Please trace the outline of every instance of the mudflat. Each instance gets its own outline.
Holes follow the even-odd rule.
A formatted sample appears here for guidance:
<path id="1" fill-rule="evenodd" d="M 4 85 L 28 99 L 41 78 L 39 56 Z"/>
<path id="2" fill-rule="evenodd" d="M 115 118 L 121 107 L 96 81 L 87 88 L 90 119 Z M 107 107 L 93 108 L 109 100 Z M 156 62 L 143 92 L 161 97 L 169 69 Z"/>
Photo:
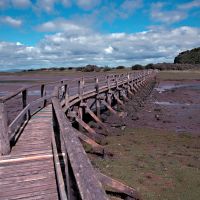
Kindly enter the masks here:
<path id="1" fill-rule="evenodd" d="M 95 167 L 106 174 L 125 183 L 138 190 L 144 200 L 176 199 L 187 200 L 195 200 L 199 198 L 200 194 L 200 102 L 200 71 L 165 71 L 158 74 L 156 86 L 151 93 L 144 101 L 138 97 L 125 103 L 124 114 L 123 118 L 117 119 L 110 114 L 102 116 L 105 123 L 109 128 L 110 135 L 105 140 L 105 150 L 114 153 L 112 157 L 101 158 L 90 154 L 90 159 Z M 0 96 L 7 95 L 16 90 L 22 87 L 42 82 L 54 81 L 66 78 L 70 80 L 83 76 L 93 76 L 101 73 L 77 73 L 29 72 L 28 73 L 4 74 L 0 74 Z M 21 110 L 20 105 L 21 105 L 20 98 L 14 103 L 9 102 L 8 109 L 10 120 Z M 33 89 L 31 97 L 34 99 L 39 91 Z M 119 199 L 117 197 L 111 199 Z"/>
<path id="2" fill-rule="evenodd" d="M 187 200 L 195 200 L 199 198 L 200 194 L 200 101 L 200 73 L 192 71 L 167 71 L 158 73 L 157 83 L 149 97 L 142 103 L 140 98 L 133 99 L 125 104 L 124 115 L 123 119 L 117 120 L 112 114 L 105 120 L 111 129 L 110 135 L 106 139 L 107 144 L 105 147 L 108 152 L 112 152 L 113 156 L 104 159 L 91 155 L 92 162 L 97 169 L 110 176 L 121 181 L 138 190 L 144 200 L 176 199 Z M 119 199 L 117 197 L 112 199 Z M 116 125 L 118 123 L 121 125 Z"/>

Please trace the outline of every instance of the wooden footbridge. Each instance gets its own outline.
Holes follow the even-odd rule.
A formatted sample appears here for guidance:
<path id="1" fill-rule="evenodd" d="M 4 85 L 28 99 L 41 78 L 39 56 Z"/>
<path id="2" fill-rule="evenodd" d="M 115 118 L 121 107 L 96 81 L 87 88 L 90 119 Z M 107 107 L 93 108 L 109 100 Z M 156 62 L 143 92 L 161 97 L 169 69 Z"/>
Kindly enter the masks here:
<path id="1" fill-rule="evenodd" d="M 146 70 L 135 73 L 113 75 L 94 77 L 88 77 L 72 80 L 64 80 L 36 85 L 29 87 L 23 88 L 10 95 L 0 99 L 0 200 L 17 199 L 48 199 L 75 200 L 79 199 L 86 200 L 100 200 L 109 199 L 107 193 L 117 194 L 124 199 L 141 199 L 135 190 L 105 175 L 94 169 L 82 145 L 84 143 L 91 146 L 93 152 L 101 155 L 105 154 L 104 148 L 101 144 L 101 140 L 110 133 L 108 127 L 101 121 L 101 112 L 110 112 L 117 117 L 121 117 L 123 114 L 116 109 L 116 105 L 124 106 L 124 102 L 134 97 L 138 94 L 144 95 L 151 90 L 155 82 L 155 76 L 156 72 L 152 70 Z M 100 132 L 88 125 L 88 116 L 98 125 Z"/>

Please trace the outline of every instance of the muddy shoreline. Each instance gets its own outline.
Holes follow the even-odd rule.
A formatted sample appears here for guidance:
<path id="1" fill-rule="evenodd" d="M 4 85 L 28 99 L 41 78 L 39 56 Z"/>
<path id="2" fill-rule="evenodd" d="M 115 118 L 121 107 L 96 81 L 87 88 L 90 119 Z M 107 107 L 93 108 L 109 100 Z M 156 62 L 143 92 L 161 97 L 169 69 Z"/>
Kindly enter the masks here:
<path id="1" fill-rule="evenodd" d="M 134 99 L 125 104 L 125 116 L 123 120 L 117 122 L 114 116 L 109 116 L 107 120 L 107 124 L 111 124 L 113 128 L 112 132 L 115 132 L 115 128 L 120 128 L 124 129 L 125 127 L 130 128 L 146 128 L 157 129 L 161 131 L 166 130 L 174 132 L 178 134 L 187 133 L 196 135 L 200 135 L 200 80 L 183 80 L 175 81 L 160 81 L 156 83 L 155 87 L 151 93 L 140 106 Z M 116 126 L 112 124 L 120 123 L 122 125 Z"/>
<path id="2" fill-rule="evenodd" d="M 140 106 L 137 101 L 141 102 L 141 99 L 131 100 L 125 104 L 125 117 L 121 120 L 122 119 L 117 119 L 110 114 L 103 116 L 102 117 L 110 128 L 111 126 L 111 132 L 114 132 L 115 127 L 128 127 L 135 128 L 139 127 L 146 128 L 154 128 L 162 130 L 167 130 L 172 131 L 178 133 L 189 133 L 197 135 L 200 135 L 200 79 L 189 79 L 171 80 L 167 79 L 158 79 L 156 85 L 151 94 L 147 98 Z M 73 80 L 75 78 L 83 76 L 83 74 L 70 74 L 66 75 L 58 74 L 53 75 L 53 74 L 48 75 L 46 74 L 24 74 L 22 75 L 17 75 L 1 76 L 0 89 L 0 96 L 7 95 L 16 90 L 22 87 L 29 86 L 36 83 L 43 81 L 54 81 L 59 80 L 65 78 Z M 11 106 L 11 110 L 9 110 L 10 116 L 14 113 L 14 106 Z M 33 91 L 33 97 L 39 91 Z M 91 74 L 84 74 L 84 76 L 91 76 Z M 113 126 L 111 125 L 116 124 Z"/>

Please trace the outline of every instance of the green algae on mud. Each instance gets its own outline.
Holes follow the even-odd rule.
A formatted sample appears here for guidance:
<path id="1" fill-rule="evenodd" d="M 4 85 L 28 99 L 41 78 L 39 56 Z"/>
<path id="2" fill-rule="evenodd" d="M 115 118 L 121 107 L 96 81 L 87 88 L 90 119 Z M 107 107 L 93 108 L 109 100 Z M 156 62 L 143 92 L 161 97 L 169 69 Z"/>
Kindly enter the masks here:
<path id="1" fill-rule="evenodd" d="M 172 132 L 150 129 L 139 128 L 137 129 L 127 129 L 124 131 L 120 131 L 121 135 L 107 137 L 107 141 L 106 150 L 114 153 L 114 157 L 101 159 L 100 157 L 91 156 L 91 159 L 94 166 L 104 173 L 125 183 L 132 187 L 136 188 L 141 194 L 144 200 L 176 199 L 185 200 L 195 200 L 199 198 L 200 194 L 200 137 L 187 134 L 176 134 Z"/>

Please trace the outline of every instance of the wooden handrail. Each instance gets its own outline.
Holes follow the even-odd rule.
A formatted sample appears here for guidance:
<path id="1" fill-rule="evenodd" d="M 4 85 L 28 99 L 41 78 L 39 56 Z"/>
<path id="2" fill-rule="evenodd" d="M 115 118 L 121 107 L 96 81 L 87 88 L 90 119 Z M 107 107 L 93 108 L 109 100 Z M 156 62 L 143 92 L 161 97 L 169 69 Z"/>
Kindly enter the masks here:
<path id="1" fill-rule="evenodd" d="M 30 112 L 30 109 L 36 104 L 40 104 L 43 100 L 43 105 L 39 106 L 33 113 L 37 112 L 37 110 L 42 108 L 46 106 L 46 101 L 51 99 L 45 92 L 45 87 L 51 85 L 57 85 L 61 87 L 68 88 L 67 98 L 65 93 L 65 104 L 64 102 L 65 109 L 81 101 L 82 100 L 90 98 L 96 96 L 97 108 L 98 106 L 98 95 L 108 90 L 113 89 L 122 85 L 127 82 L 136 82 L 140 81 L 142 77 L 149 76 L 152 71 L 145 71 L 145 72 L 125 74 L 109 75 L 107 77 L 103 76 L 99 78 L 95 77 L 90 77 L 79 79 L 78 78 L 73 80 L 65 79 L 58 81 L 37 84 L 19 89 L 18 91 L 8 96 L 0 98 L 1 109 L 4 111 L 0 113 L 0 121 L 1 127 L 0 140 L 1 147 L 0 150 L 0 154 L 7 154 L 10 150 L 10 146 L 4 152 L 5 146 L 9 145 L 9 140 L 14 137 L 9 137 L 8 133 L 13 136 L 15 131 L 16 131 L 16 127 L 19 128 L 17 124 L 19 124 L 22 126 L 25 121 L 30 118 L 30 113 L 28 114 L 26 111 Z M 21 93 L 22 95 L 22 105 L 23 109 L 10 124 L 8 128 L 7 110 L 6 112 L 5 102 L 10 99 L 11 99 Z M 29 103 L 27 100 L 28 90 L 32 88 L 39 86 L 41 90 L 40 97 L 36 100 Z M 77 88 L 77 92 L 73 95 L 69 95 L 69 86 L 65 86 L 75 82 L 79 82 L 79 86 L 73 88 Z M 84 91 L 84 87 L 88 87 L 86 83 L 90 84 L 91 80 L 96 82 L 94 84 L 94 89 L 90 89 L 89 91 Z M 27 111 L 27 102 L 29 108 Z M 116 82 L 117 78 L 119 80 Z M 54 94 L 51 95 L 55 96 Z"/>
<path id="2" fill-rule="evenodd" d="M 99 99 L 99 95 L 103 93 L 108 91 L 117 89 L 121 87 L 125 84 L 140 85 L 144 84 L 145 81 L 152 78 L 151 74 L 146 73 L 142 74 L 138 74 L 137 77 L 132 77 L 129 75 L 117 76 L 112 81 L 106 79 L 105 85 L 100 86 L 98 77 L 95 79 L 95 83 L 94 88 L 87 92 L 83 92 L 84 82 L 82 78 L 79 82 L 78 89 L 78 95 L 69 96 L 65 89 L 65 95 L 67 95 L 67 102 L 65 97 L 63 101 L 60 98 L 59 94 L 62 89 L 63 85 L 61 84 L 55 87 L 52 96 L 53 116 L 54 128 L 55 130 L 52 143 L 54 156 L 57 161 L 58 162 L 58 153 L 55 149 L 56 145 L 56 139 L 54 139 L 59 137 L 59 143 L 64 144 L 63 152 L 61 152 L 64 156 L 64 160 L 69 160 L 69 165 L 71 165 L 76 182 L 78 191 L 81 199 L 87 200 L 94 199 L 100 200 L 107 199 L 107 197 L 102 187 L 101 183 L 117 189 L 118 192 L 126 195 L 132 199 L 141 199 L 138 194 L 134 189 L 127 186 L 117 181 L 95 171 L 92 166 L 86 154 L 84 149 L 81 144 L 77 132 L 72 126 L 65 114 L 66 111 L 71 107 L 85 101 L 87 99 L 92 98 L 96 98 L 97 102 Z M 67 193 L 67 188 L 70 189 L 69 182 L 70 180 L 67 179 L 61 171 L 61 164 L 56 163 L 55 167 L 56 169 L 56 173 L 59 185 L 58 186 L 61 198 L 62 199 L 70 199 L 70 192 Z M 65 165 L 65 172 L 69 173 L 68 170 L 68 166 Z M 78 118 L 78 119 L 80 123 L 85 123 Z M 99 111 L 97 106 L 96 108 L 97 112 L 97 116 Z M 62 187 L 64 183 L 65 187 Z M 65 198 L 62 197 L 66 195 Z M 97 117 L 100 123 L 99 118 Z M 63 181 L 66 179 L 67 181 Z"/>
<path id="3" fill-rule="evenodd" d="M 59 128 L 61 137 L 59 138 L 63 139 L 63 140 L 65 147 L 65 153 L 64 151 L 65 156 L 68 156 L 76 181 L 78 187 L 78 191 L 81 197 L 81 199 L 88 200 L 106 200 L 108 199 L 102 185 L 96 176 L 96 173 L 91 164 L 83 148 L 83 147 L 74 130 L 70 123 L 65 116 L 59 101 L 58 98 L 54 97 L 53 96 L 52 101 L 53 109 L 55 113 L 54 118 L 54 122 L 58 121 L 57 125 Z M 59 181 L 60 181 L 65 178 L 58 176 Z M 59 190 L 63 192 L 63 188 L 59 187 Z M 61 166 L 56 166 L 59 167 Z"/>
<path id="4" fill-rule="evenodd" d="M 36 85 L 21 89 L 15 93 L 7 97 L 1 99 L 0 104 L 0 154 L 8 154 L 10 150 L 10 140 L 16 137 L 16 132 L 27 123 L 33 114 L 47 105 L 47 101 L 52 104 L 53 133 L 52 138 L 52 148 L 57 184 L 60 200 L 68 200 L 73 196 L 71 188 L 72 185 L 70 177 L 72 173 L 76 183 L 76 187 L 74 188 L 82 200 L 109 200 L 103 188 L 102 184 L 108 185 L 110 187 L 116 189 L 121 193 L 133 199 L 140 199 L 135 190 L 117 181 L 97 172 L 94 169 L 79 139 L 86 142 L 98 150 L 98 152 L 104 152 L 101 145 L 100 145 L 90 138 L 73 128 L 71 123 L 67 117 L 66 114 L 72 107 L 77 105 L 84 107 L 91 116 L 105 129 L 106 128 L 100 119 L 100 102 L 108 108 L 112 113 L 117 114 L 117 113 L 105 99 L 102 99 L 103 93 L 110 94 L 114 96 L 117 101 L 123 103 L 114 93 L 115 89 L 119 94 L 122 89 L 132 86 L 139 90 L 144 84 L 154 76 L 153 71 L 145 71 L 140 73 L 130 74 L 124 74 L 110 75 L 106 77 L 94 77 L 71 80 L 64 80 L 48 83 Z M 22 100 L 23 108 L 16 118 L 8 126 L 7 113 L 5 105 L 6 101 L 21 93 L 22 95 Z M 27 93 L 29 89 L 38 85 L 41 89 L 40 97 L 37 99 L 29 103 L 27 101 Z M 84 103 L 91 98 L 95 99 L 94 105 L 96 105 L 96 114 Z M 81 116 L 77 117 L 75 112 L 75 119 L 95 135 L 96 133 L 82 120 Z M 47 95 L 44 88 L 49 84 L 56 84 L 51 95 Z M 75 94 L 71 95 L 69 93 L 70 83 L 77 83 Z M 89 90 L 83 90 L 88 86 Z M 35 108 L 34 109 L 31 114 L 31 108 Z"/>

